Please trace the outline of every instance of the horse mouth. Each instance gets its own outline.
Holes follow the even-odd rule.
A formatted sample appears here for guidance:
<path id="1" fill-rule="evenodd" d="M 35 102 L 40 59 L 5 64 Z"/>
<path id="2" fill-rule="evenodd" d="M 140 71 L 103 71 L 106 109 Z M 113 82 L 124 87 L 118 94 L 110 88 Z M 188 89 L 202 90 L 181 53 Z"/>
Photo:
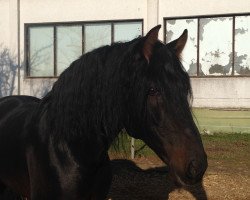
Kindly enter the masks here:
<path id="1" fill-rule="evenodd" d="M 190 184 L 184 182 L 180 177 L 181 176 L 179 176 L 176 174 L 175 173 L 176 180 L 179 185 L 184 186 L 190 186 Z"/>
<path id="2" fill-rule="evenodd" d="M 186 187 L 188 187 L 200 184 L 202 183 L 202 177 L 198 179 L 195 179 L 183 178 L 180 176 L 175 172 L 174 171 L 174 176 L 175 184 L 179 186 Z"/>
<path id="3" fill-rule="evenodd" d="M 197 174 L 195 178 L 188 178 L 190 177 L 183 175 L 185 174 L 179 174 L 175 169 L 175 167 L 171 166 L 171 162 L 168 158 L 167 156 L 161 155 L 160 156 L 159 156 L 161 159 L 168 167 L 168 170 L 170 174 L 170 177 L 174 183 L 175 184 L 178 186 L 187 187 L 197 185 L 202 183 L 202 179 L 205 171 L 201 170 L 199 174 Z"/>

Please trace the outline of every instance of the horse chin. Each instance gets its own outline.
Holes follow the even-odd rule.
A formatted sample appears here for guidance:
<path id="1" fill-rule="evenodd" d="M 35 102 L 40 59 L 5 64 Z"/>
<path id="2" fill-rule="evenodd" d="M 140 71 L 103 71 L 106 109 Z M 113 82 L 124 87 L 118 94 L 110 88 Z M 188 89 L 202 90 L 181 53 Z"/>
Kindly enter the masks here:
<path id="1" fill-rule="evenodd" d="M 195 180 L 191 180 L 183 178 L 180 176 L 175 172 L 173 174 L 174 177 L 173 178 L 176 185 L 180 187 L 188 187 L 196 185 L 201 184 L 202 180 L 197 180 L 199 181 Z"/>

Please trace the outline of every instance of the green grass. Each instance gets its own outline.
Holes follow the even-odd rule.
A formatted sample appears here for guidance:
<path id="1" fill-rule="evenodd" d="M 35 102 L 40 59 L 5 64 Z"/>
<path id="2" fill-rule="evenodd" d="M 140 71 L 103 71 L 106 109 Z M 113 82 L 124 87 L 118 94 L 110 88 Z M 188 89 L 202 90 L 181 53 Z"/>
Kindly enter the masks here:
<path id="1" fill-rule="evenodd" d="M 202 109 L 194 108 L 193 111 L 195 120 L 198 127 L 202 135 L 204 146 L 208 148 L 208 150 L 215 148 L 221 154 L 211 154 L 211 159 L 213 159 L 215 155 L 223 159 L 233 159 L 229 156 L 235 155 L 232 153 L 230 153 L 230 148 L 235 150 L 238 144 L 238 151 L 245 150 L 241 154 L 245 156 L 249 157 L 250 153 L 250 110 L 222 110 Z M 110 152 L 119 156 L 130 158 L 131 138 L 127 134 L 123 134 L 119 136 L 119 144 L 117 143 L 111 147 Z M 155 155 L 153 151 L 148 147 L 144 147 L 144 142 L 140 140 L 135 140 L 135 151 L 136 156 L 150 156 Z M 224 155 L 223 151 L 228 153 L 225 154 Z"/>
<path id="2" fill-rule="evenodd" d="M 249 172 L 250 166 L 250 134 L 216 134 L 214 135 L 203 135 L 202 138 L 206 153 L 207 153 L 209 166 L 210 171 L 218 172 L 220 171 L 231 174 L 229 173 L 240 174 L 238 173 L 250 175 L 250 170 Z"/>
<path id="3" fill-rule="evenodd" d="M 250 110 L 220 110 L 202 109 L 195 108 L 193 111 L 197 123 L 196 123 L 201 133 L 250 133 Z"/>
<path id="4" fill-rule="evenodd" d="M 206 142 L 212 142 L 216 143 L 217 142 L 228 143 L 228 142 L 230 143 L 239 141 L 248 142 L 250 145 L 250 134 L 239 134 L 236 133 L 232 134 L 223 134 L 207 135 L 203 135 L 201 136 L 203 141 Z"/>
<path id="5" fill-rule="evenodd" d="M 131 137 L 125 133 L 118 136 L 120 137 L 114 142 L 109 151 L 110 151 L 110 153 L 114 155 L 115 154 L 119 157 L 130 158 L 131 154 Z M 136 141 L 135 139 L 135 156 L 144 156 L 155 155 L 153 151 L 147 146 L 145 146 L 145 143 L 141 140 L 137 139 Z"/>
<path id="6" fill-rule="evenodd" d="M 250 159 L 248 159 L 250 155 L 250 134 L 217 134 L 211 136 L 207 135 L 203 135 L 202 138 L 205 149 L 209 152 L 208 156 L 209 155 L 211 159 L 226 160 L 232 160 L 236 161 L 238 159 L 239 161 L 243 159 L 243 160 L 247 158 L 250 162 Z"/>
<path id="7" fill-rule="evenodd" d="M 222 171 L 228 173 L 235 173 L 235 170 L 241 173 L 250 175 L 250 160 L 249 158 L 250 154 L 250 134 L 235 134 L 223 134 L 205 135 L 201 135 L 204 146 L 206 152 L 208 156 L 209 168 L 210 171 Z M 110 150 L 110 154 L 112 158 L 130 158 L 130 137 L 127 135 L 123 135 L 123 148 L 121 145 L 117 152 L 112 147 Z M 156 156 L 154 152 L 146 145 L 144 148 L 136 153 L 136 158 L 141 157 L 152 157 Z M 141 140 L 136 140 L 135 143 L 136 150 L 140 149 L 144 144 Z"/>

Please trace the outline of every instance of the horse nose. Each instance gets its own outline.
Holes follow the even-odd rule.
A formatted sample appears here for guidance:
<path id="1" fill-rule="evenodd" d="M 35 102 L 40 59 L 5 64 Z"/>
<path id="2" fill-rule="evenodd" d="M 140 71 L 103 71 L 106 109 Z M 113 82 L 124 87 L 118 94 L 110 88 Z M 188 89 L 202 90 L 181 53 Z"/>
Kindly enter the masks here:
<path id="1" fill-rule="evenodd" d="M 191 160 L 191 161 L 188 166 L 186 174 L 187 178 L 196 182 L 200 181 L 201 180 L 204 173 L 207 167 L 207 163 L 205 161 Z"/>

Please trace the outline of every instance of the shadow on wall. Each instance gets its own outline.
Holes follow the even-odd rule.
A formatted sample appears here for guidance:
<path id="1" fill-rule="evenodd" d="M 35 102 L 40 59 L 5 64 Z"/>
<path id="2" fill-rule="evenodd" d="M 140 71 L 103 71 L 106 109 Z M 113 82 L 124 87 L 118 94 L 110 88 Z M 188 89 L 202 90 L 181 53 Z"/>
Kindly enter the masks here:
<path id="1" fill-rule="evenodd" d="M 18 71 L 17 56 L 13 53 L 11 53 L 10 49 L 6 48 L 3 44 L 0 44 L 0 98 L 6 96 L 17 94 L 17 85 Z M 22 78 L 23 82 L 22 89 L 21 93 L 24 95 L 28 95 L 33 96 L 40 98 L 46 95 L 50 90 L 56 79 L 45 79 L 47 80 L 39 79 L 23 79 L 23 76 L 19 77 Z M 23 63 L 22 62 L 19 69 L 23 70 Z"/>
<path id="2" fill-rule="evenodd" d="M 11 95 L 13 95 L 15 90 L 15 81 L 17 77 L 17 72 L 18 66 L 16 60 L 17 62 L 17 57 L 11 54 L 10 50 L 7 48 L 3 47 L 2 43 L 1 45 L 0 43 L 0 97 Z"/>
<path id="3" fill-rule="evenodd" d="M 25 78 L 23 87 L 26 88 L 23 91 L 24 94 L 34 96 L 38 98 L 41 98 L 45 96 L 51 89 L 53 85 L 56 80 L 57 79 L 53 78 L 55 79 L 51 78 L 52 79 L 46 78 L 46 80 L 42 79 L 26 79 Z"/>

